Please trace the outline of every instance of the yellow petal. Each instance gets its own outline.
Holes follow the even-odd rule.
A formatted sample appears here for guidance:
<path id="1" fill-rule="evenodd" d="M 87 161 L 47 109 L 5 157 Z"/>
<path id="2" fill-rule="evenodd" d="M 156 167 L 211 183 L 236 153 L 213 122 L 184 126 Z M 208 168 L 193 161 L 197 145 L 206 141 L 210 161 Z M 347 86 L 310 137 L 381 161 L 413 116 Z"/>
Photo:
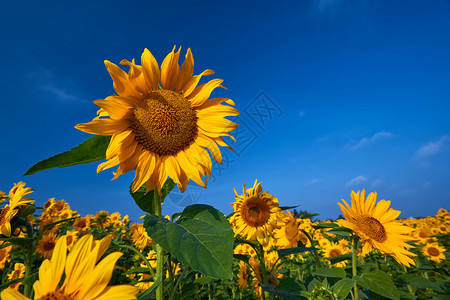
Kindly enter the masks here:
<path id="1" fill-rule="evenodd" d="M 193 92 L 201 78 L 203 77 L 201 76 L 208 76 L 214 74 L 214 71 L 208 69 L 197 75 L 193 76 L 181 89 L 183 92 L 184 97 L 188 97 Z"/>
<path id="2" fill-rule="evenodd" d="M 179 75 L 177 79 L 176 86 L 176 90 L 177 92 L 181 92 L 184 86 L 192 77 L 194 69 L 194 62 L 191 50 L 192 49 L 188 48 L 185 58 L 185 59 L 181 67 Z"/>
<path id="3" fill-rule="evenodd" d="M 212 80 L 199 86 L 189 95 L 188 99 L 191 103 L 191 107 L 196 107 L 202 105 L 209 97 L 214 89 L 220 86 L 220 84 L 224 81 L 221 79 L 214 79 Z"/>
<path id="4" fill-rule="evenodd" d="M 179 55 L 181 48 L 179 48 L 178 52 L 174 53 L 176 46 L 174 46 L 172 52 L 168 54 L 161 65 L 161 85 L 162 89 L 169 90 L 173 90 L 175 86 L 179 71 L 179 67 L 178 63 Z"/>
<path id="5" fill-rule="evenodd" d="M 113 82 L 114 88 L 118 95 L 123 96 L 139 96 L 139 92 L 136 91 L 128 80 L 128 76 L 126 72 L 113 63 L 110 62 L 106 60 L 105 59 L 104 63 L 113 80 Z"/>
<path id="6" fill-rule="evenodd" d="M 95 119 L 90 122 L 86 123 L 81 123 L 75 126 L 75 128 L 81 131 L 88 133 L 99 135 L 103 135 L 107 136 L 119 133 L 130 126 L 128 122 L 123 120 L 105 119 Z"/>
<path id="7" fill-rule="evenodd" d="M 147 85 L 155 91 L 158 90 L 158 85 L 160 78 L 160 71 L 156 60 L 149 50 L 146 47 L 141 57 L 141 62 L 143 70 L 144 75 Z"/>

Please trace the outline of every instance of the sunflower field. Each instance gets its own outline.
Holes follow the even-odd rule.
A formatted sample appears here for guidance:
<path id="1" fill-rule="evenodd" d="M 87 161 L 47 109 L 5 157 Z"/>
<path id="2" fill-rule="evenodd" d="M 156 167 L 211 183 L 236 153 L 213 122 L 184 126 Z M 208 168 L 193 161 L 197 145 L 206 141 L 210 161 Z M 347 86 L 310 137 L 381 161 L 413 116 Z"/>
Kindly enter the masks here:
<path id="1" fill-rule="evenodd" d="M 102 299 L 407 299 L 449 299 L 450 281 L 449 247 L 450 213 L 441 207 L 435 216 L 412 219 L 398 219 L 400 212 L 391 207 L 391 201 L 378 198 L 377 192 L 351 191 L 349 199 L 336 203 L 336 211 L 344 216 L 338 220 L 315 221 L 317 214 L 299 214 L 295 207 L 285 207 L 256 180 L 252 186 L 234 187 L 235 198 L 229 200 L 234 212 L 227 216 L 210 205 L 194 204 L 171 216 L 163 216 L 161 210 L 164 200 L 175 186 L 183 193 L 191 180 L 205 189 L 212 170 L 212 159 L 222 164 L 221 146 L 232 150 L 232 131 L 239 125 L 225 118 L 239 115 L 231 98 L 209 98 L 213 90 L 221 86 L 223 79 L 213 79 L 199 86 L 200 78 L 214 74 L 210 69 L 193 76 L 194 62 L 191 51 L 187 50 L 183 65 L 179 65 L 180 50 L 174 48 L 159 65 L 149 50 L 145 49 L 141 58 L 141 65 L 125 60 L 120 63 L 130 68 L 127 73 L 114 63 L 104 61 L 111 76 L 116 94 L 94 102 L 99 108 L 91 122 L 77 124 L 77 129 L 94 135 L 75 148 L 37 163 L 27 171 L 27 175 L 53 168 L 106 160 L 98 165 L 97 172 L 116 167 L 113 180 L 126 173 L 136 171 L 128 192 L 143 212 L 142 222 L 133 222 L 119 212 L 100 211 L 93 215 L 79 215 L 76 203 L 50 198 L 41 207 L 35 204 L 33 190 L 23 182 L 15 183 L 9 192 L 0 192 L 0 245 L 1 299 L 79 300 Z"/>

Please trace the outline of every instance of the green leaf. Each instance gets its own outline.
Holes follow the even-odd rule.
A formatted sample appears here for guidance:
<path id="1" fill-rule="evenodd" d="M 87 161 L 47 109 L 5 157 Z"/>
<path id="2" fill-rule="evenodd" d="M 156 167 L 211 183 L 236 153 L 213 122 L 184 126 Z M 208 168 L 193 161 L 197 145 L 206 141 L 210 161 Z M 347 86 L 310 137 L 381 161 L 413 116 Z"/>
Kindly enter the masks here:
<path id="1" fill-rule="evenodd" d="M 295 205 L 297 206 L 281 206 L 279 207 L 281 211 L 292 209 L 296 208 L 300 205 Z"/>
<path id="2" fill-rule="evenodd" d="M 334 228 L 341 227 L 338 224 L 334 223 L 320 223 L 318 224 L 313 226 L 313 228 L 317 229 L 330 228 Z"/>
<path id="3" fill-rule="evenodd" d="M 261 284 L 262 289 L 278 296 L 283 299 L 292 300 L 303 299 L 307 298 L 300 296 L 300 292 L 305 289 L 294 279 L 289 277 L 283 277 L 277 286 L 266 284 Z"/>
<path id="4" fill-rule="evenodd" d="M 370 290 L 375 293 L 387 298 L 392 299 L 399 299 L 399 293 L 397 288 L 390 277 L 384 272 L 379 270 L 372 271 L 366 271 L 360 276 L 355 276 L 357 283 L 363 287 Z"/>
<path id="5" fill-rule="evenodd" d="M 345 299 L 353 287 L 355 282 L 357 282 L 355 280 L 348 278 L 344 278 L 335 283 L 332 287 L 332 291 L 337 295 L 339 299 Z"/>
<path id="6" fill-rule="evenodd" d="M 241 260 L 248 264 L 249 262 L 249 260 L 251 256 L 249 255 L 238 254 L 234 254 L 233 257 L 236 259 Z"/>
<path id="7" fill-rule="evenodd" d="M 330 262 L 331 265 L 333 265 L 339 262 L 346 260 L 350 260 L 352 258 L 352 254 L 341 254 L 343 255 L 334 256 L 336 257 L 331 257 L 327 258 Z"/>
<path id="8" fill-rule="evenodd" d="M 146 187 L 144 183 L 134 194 L 131 190 L 132 183 L 129 188 L 129 191 L 136 203 L 144 212 L 151 214 L 155 214 L 156 211 L 154 207 L 154 193 L 158 193 L 156 189 L 150 191 L 146 194 Z M 162 204 L 164 200 L 170 192 L 177 184 L 169 177 L 164 184 L 161 189 L 162 196 L 159 197 Z"/>
<path id="9" fill-rule="evenodd" d="M 400 276 L 406 283 L 406 284 L 420 288 L 427 288 L 435 291 L 440 293 L 444 293 L 445 292 L 438 284 L 427 279 L 423 277 L 413 274 L 405 274 L 401 276 Z"/>
<path id="10" fill-rule="evenodd" d="M 319 250 L 318 248 L 310 247 L 293 247 L 295 248 L 291 248 L 281 249 L 277 250 L 279 257 L 292 254 L 296 254 L 311 251 L 315 251 Z"/>
<path id="11" fill-rule="evenodd" d="M 196 204 L 186 207 L 179 218 L 174 222 L 165 219 L 154 215 L 147 215 L 144 220 L 144 226 L 149 236 L 157 243 L 179 260 L 183 264 L 192 268 L 207 276 L 220 279 L 232 279 L 233 276 L 232 269 L 234 233 L 228 221 L 222 213 L 209 205 Z"/>
<path id="12" fill-rule="evenodd" d="M 313 272 L 311 273 L 314 275 L 328 277 L 335 277 L 344 278 L 346 277 L 346 273 L 344 269 L 345 268 L 341 268 L 335 267 L 333 268 L 318 268 Z"/>
<path id="13" fill-rule="evenodd" d="M 31 246 L 34 241 L 34 239 L 32 238 L 28 238 L 22 237 L 24 238 L 15 237 L 11 237 L 9 238 L 0 238 L 0 241 L 6 241 L 11 243 L 12 244 L 19 246 L 20 248 L 24 247 Z"/>
<path id="14" fill-rule="evenodd" d="M 94 136 L 68 151 L 61 153 L 39 162 L 34 165 L 29 169 L 28 169 L 24 175 L 30 175 L 48 169 L 66 167 L 81 164 L 93 162 L 105 159 L 106 155 L 106 150 L 109 144 L 111 136 Z"/>
<path id="15" fill-rule="evenodd" d="M 315 278 L 308 284 L 308 291 L 311 292 L 315 289 L 319 287 L 322 287 L 322 282 L 321 282 Z"/>
<path id="16" fill-rule="evenodd" d="M 194 283 L 199 284 L 207 284 L 213 280 L 214 280 L 214 278 L 207 276 L 202 276 L 200 277 L 195 279 L 194 282 Z"/>
<path id="17" fill-rule="evenodd" d="M 353 231 L 351 229 L 344 227 L 339 227 L 341 226 L 337 227 L 336 227 L 330 230 L 326 231 L 326 233 L 330 233 L 333 234 L 347 237 L 351 235 Z"/>
<path id="18" fill-rule="evenodd" d="M 301 219 L 310 218 L 315 216 L 319 216 L 320 214 L 315 213 L 311 213 L 309 214 L 303 214 L 298 217 Z"/>

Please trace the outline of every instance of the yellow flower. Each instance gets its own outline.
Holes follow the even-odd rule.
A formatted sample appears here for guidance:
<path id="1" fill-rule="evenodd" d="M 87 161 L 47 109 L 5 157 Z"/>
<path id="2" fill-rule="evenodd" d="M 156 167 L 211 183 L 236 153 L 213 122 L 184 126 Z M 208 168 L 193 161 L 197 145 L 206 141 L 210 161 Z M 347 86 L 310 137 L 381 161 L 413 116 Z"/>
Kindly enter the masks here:
<path id="1" fill-rule="evenodd" d="M 422 249 L 422 253 L 426 256 L 431 260 L 439 263 L 439 262 L 446 259 L 444 252 L 447 250 L 443 247 L 438 245 L 438 243 L 432 243 L 425 245 Z"/>
<path id="2" fill-rule="evenodd" d="M 299 229 L 299 221 L 295 218 L 293 214 L 288 211 L 281 213 L 282 219 L 283 217 L 284 222 L 280 224 L 280 228 L 274 230 L 273 234 L 276 241 L 276 245 L 280 248 L 290 248 L 298 246 L 298 241 L 301 239 L 302 233 Z"/>
<path id="3" fill-rule="evenodd" d="M 0 191 L 0 204 L 7 198 L 5 193 L 2 191 Z"/>
<path id="4" fill-rule="evenodd" d="M 50 259 L 52 255 L 55 247 L 59 238 L 55 233 L 47 233 L 49 234 L 44 234 L 39 241 L 36 247 L 35 252 L 40 253 L 42 257 Z"/>
<path id="5" fill-rule="evenodd" d="M 31 188 L 25 188 L 25 183 L 20 182 L 16 184 L 15 183 L 8 196 L 9 198 L 9 204 L 2 208 L 0 214 L 0 228 L 1 234 L 6 235 L 4 236 L 11 237 L 11 226 L 10 222 L 15 215 L 16 215 L 18 211 L 18 207 L 27 204 L 35 202 L 32 198 L 26 198 L 24 197 L 32 192 Z"/>
<path id="6" fill-rule="evenodd" d="M 101 210 L 103 211 L 99 211 L 93 218 L 92 224 L 93 222 L 95 225 L 95 227 L 101 228 L 103 229 L 108 227 L 111 223 L 111 221 L 110 217 L 109 212 Z"/>
<path id="7" fill-rule="evenodd" d="M 252 241 L 256 240 L 263 245 L 268 243 L 270 234 L 272 234 L 273 230 L 278 227 L 277 223 L 283 221 L 280 216 L 280 210 L 278 202 L 278 199 L 266 192 L 262 192 L 261 183 L 257 183 L 256 179 L 253 188 L 246 189 L 246 184 L 243 185 L 243 194 L 239 195 L 234 188 L 236 202 L 231 203 L 235 212 L 230 218 L 230 223 L 235 233 L 240 235 Z"/>
<path id="8" fill-rule="evenodd" d="M 222 79 L 215 79 L 196 87 L 201 77 L 213 74 L 212 70 L 207 70 L 199 75 L 193 76 L 194 61 L 191 50 L 187 50 L 185 61 L 180 68 L 178 62 L 180 51 L 174 53 L 175 47 L 164 60 L 160 68 L 150 51 L 145 49 L 141 57 L 141 66 L 123 59 L 120 64 L 130 66 L 128 74 L 116 65 L 106 60 L 105 65 L 113 80 L 115 90 L 118 96 L 112 96 L 93 102 L 100 107 L 99 115 L 90 122 L 76 125 L 77 129 L 92 134 L 112 136 L 106 155 L 107 161 L 98 166 L 97 172 L 119 165 L 113 179 L 132 170 L 136 170 L 132 188 L 133 193 L 145 182 L 147 191 L 157 188 L 159 193 L 168 175 L 177 183 L 180 191 L 184 192 L 190 179 L 202 186 L 206 185 L 201 176 L 210 176 L 212 164 L 207 148 L 218 163 L 223 163 L 218 145 L 230 148 L 224 141 L 223 136 L 233 137 L 228 133 L 239 126 L 223 117 L 239 115 L 237 109 L 219 103 L 235 104 L 232 100 L 224 98 L 208 99 L 214 88 L 221 87 Z"/>
<path id="9" fill-rule="evenodd" d="M 15 263 L 14 265 L 14 269 L 11 273 L 7 275 L 9 281 L 15 280 L 21 278 L 23 278 L 25 273 L 25 265 L 21 263 Z M 17 290 L 22 283 L 20 282 L 10 285 L 9 288 L 11 288 Z"/>
<path id="10" fill-rule="evenodd" d="M 131 227 L 130 234 L 131 232 L 131 239 L 135 244 L 136 247 L 141 251 L 142 251 L 148 246 L 150 246 L 154 244 L 153 240 L 149 237 L 145 229 L 142 224 L 134 223 Z"/>
<path id="11" fill-rule="evenodd" d="M 70 251 L 75 243 L 75 242 L 78 238 L 79 232 L 76 230 L 69 230 L 71 231 L 67 231 L 65 235 L 66 239 L 67 245 L 68 250 Z"/>
<path id="12" fill-rule="evenodd" d="M 444 216 L 448 214 L 448 211 L 446 209 L 443 208 L 439 209 L 439 210 L 437 215 L 440 216 Z"/>
<path id="13" fill-rule="evenodd" d="M 86 215 L 86 217 L 81 217 L 75 220 L 73 224 L 74 229 L 78 230 L 79 232 L 88 231 L 91 225 L 91 219 L 94 217 L 91 215 Z"/>
<path id="14" fill-rule="evenodd" d="M 346 220 L 338 220 L 339 225 L 349 228 L 360 237 L 363 244 L 362 255 L 366 254 L 375 248 L 384 253 L 390 254 L 398 262 L 407 266 L 411 264 L 415 264 L 412 257 L 416 255 L 408 251 L 412 246 L 405 242 L 413 240 L 406 235 L 414 230 L 394 220 L 399 216 L 401 212 L 389 207 L 391 201 L 381 200 L 376 204 L 377 193 L 370 193 L 366 199 L 366 192 L 363 190 L 356 193 L 352 190 L 351 197 L 351 207 L 346 201 L 342 199 L 345 205 L 338 203 Z"/>
<path id="15" fill-rule="evenodd" d="M 0 270 L 3 270 L 5 266 L 5 263 L 10 261 L 10 253 L 12 249 L 12 245 L 9 246 L 1 248 L 0 249 Z M 0 247 L 1 247 L 5 244 L 8 244 L 8 242 L 0 241 Z"/>
<path id="16" fill-rule="evenodd" d="M 345 254 L 350 252 L 350 250 L 339 243 L 330 242 L 329 245 L 325 246 L 322 250 L 323 253 L 325 258 L 330 258 Z M 345 267 L 347 262 L 348 261 L 342 261 L 333 265 L 333 266 L 340 267 Z"/>
<path id="17" fill-rule="evenodd" d="M 97 262 L 107 250 L 112 238 L 109 236 L 99 241 L 94 242 L 92 235 L 86 235 L 79 239 L 67 256 L 67 247 L 65 237 L 60 238 L 55 248 L 54 254 L 50 260 L 46 259 L 41 265 L 39 271 L 39 280 L 35 282 L 33 286 L 35 295 L 35 299 L 46 299 L 99 300 L 120 300 L 135 299 L 138 289 L 130 285 L 126 285 L 108 286 L 116 262 L 123 253 L 117 252 L 112 253 L 107 256 L 97 264 Z M 1 292 L 1 299 L 13 299 L 18 300 L 29 299 L 16 290 L 10 289 L 6 289 Z M 65 272 L 64 283 L 61 285 L 58 284 Z"/>
<path id="18" fill-rule="evenodd" d="M 244 289 L 246 289 L 249 277 L 248 271 L 247 269 L 247 265 L 244 261 L 240 261 L 239 266 L 239 272 L 237 276 L 238 278 L 238 284 L 239 288 Z"/>

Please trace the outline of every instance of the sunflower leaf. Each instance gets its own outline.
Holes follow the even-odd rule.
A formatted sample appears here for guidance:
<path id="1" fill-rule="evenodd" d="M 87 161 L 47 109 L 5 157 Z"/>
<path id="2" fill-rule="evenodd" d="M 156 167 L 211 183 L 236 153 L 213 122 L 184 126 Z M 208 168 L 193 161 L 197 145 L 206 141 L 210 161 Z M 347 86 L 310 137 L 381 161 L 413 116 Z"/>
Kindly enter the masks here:
<path id="1" fill-rule="evenodd" d="M 81 164 L 93 162 L 105 159 L 106 155 L 106 150 L 110 141 L 111 136 L 98 136 L 98 135 L 90 138 L 72 149 L 43 160 L 35 164 L 29 169 L 25 173 L 24 175 L 30 175 L 48 169 L 66 167 Z"/>
<path id="2" fill-rule="evenodd" d="M 146 187 L 144 183 L 137 191 L 133 193 L 131 189 L 132 187 L 132 183 L 129 188 L 129 191 L 136 203 L 144 212 L 151 214 L 155 214 L 156 211 L 154 207 L 154 193 L 157 192 L 156 189 L 150 191 L 146 194 Z M 170 192 L 176 185 L 174 181 L 170 178 L 168 178 L 161 189 L 162 196 L 159 197 L 162 204 L 164 200 Z"/>
<path id="3" fill-rule="evenodd" d="M 444 293 L 445 292 L 438 284 L 427 279 L 421 276 L 420 276 L 413 274 L 405 274 L 400 276 L 400 278 L 404 280 L 406 284 L 420 288 L 428 288 L 440 293 Z"/>
<path id="4" fill-rule="evenodd" d="M 196 204 L 186 207 L 178 219 L 174 223 L 164 218 L 153 215 L 146 215 L 144 221 L 144 226 L 149 236 L 184 265 L 190 267 L 206 276 L 221 279 L 231 279 L 233 275 L 232 270 L 233 255 L 234 233 L 228 221 L 223 214 L 211 206 L 207 205 Z"/>
<path id="5" fill-rule="evenodd" d="M 291 248 L 281 249 L 277 250 L 279 257 L 288 255 L 301 253 L 311 251 L 315 251 L 319 250 L 318 248 L 310 247 L 293 247 L 295 248 Z"/>
<path id="6" fill-rule="evenodd" d="M 344 278 L 335 283 L 332 287 L 332 291 L 337 295 L 339 299 L 345 299 L 353 287 L 354 285 L 355 280 L 348 278 Z"/>
<path id="7" fill-rule="evenodd" d="M 366 271 L 360 276 L 355 276 L 357 283 L 363 287 L 375 293 L 387 298 L 392 299 L 400 299 L 398 290 L 391 278 L 384 272 L 380 270 L 376 270 L 372 271 Z"/>
<path id="8" fill-rule="evenodd" d="M 312 274 L 325 277 L 335 277 L 344 278 L 346 277 L 346 273 L 344 268 L 335 267 L 333 268 L 317 268 L 316 271 L 312 272 Z"/>

